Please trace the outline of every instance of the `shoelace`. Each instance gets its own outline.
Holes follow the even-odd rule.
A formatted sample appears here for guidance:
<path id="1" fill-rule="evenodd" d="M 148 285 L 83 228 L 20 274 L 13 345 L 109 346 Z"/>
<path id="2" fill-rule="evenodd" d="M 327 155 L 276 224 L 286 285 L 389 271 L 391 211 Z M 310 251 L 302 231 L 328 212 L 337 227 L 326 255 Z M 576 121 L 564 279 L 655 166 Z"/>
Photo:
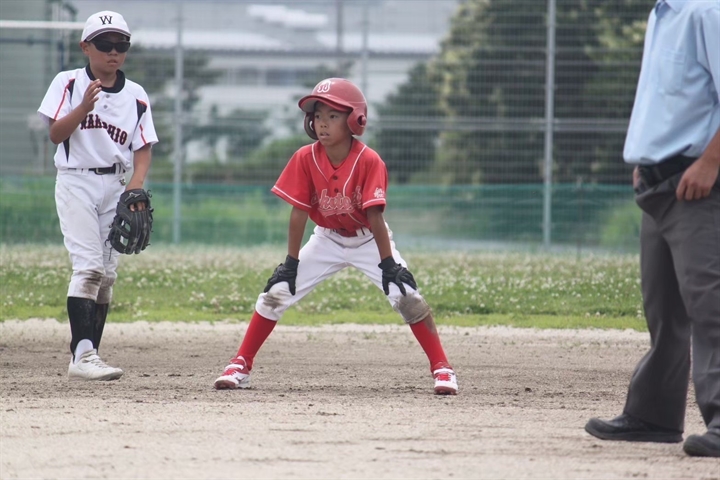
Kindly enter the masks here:
<path id="1" fill-rule="evenodd" d="M 92 363 L 92 364 L 101 368 L 112 368 L 102 361 L 102 359 L 95 353 L 93 353 L 89 355 L 83 359 L 88 363 Z"/>
<path id="2" fill-rule="evenodd" d="M 440 369 L 435 372 L 434 373 L 434 378 L 437 380 L 441 381 L 445 381 L 452 382 L 455 375 L 453 370 L 448 369 Z"/>
<path id="3" fill-rule="evenodd" d="M 225 367 L 224 375 L 231 375 L 236 373 L 243 374 L 247 374 L 249 373 L 245 365 L 235 364 L 231 364 Z"/>

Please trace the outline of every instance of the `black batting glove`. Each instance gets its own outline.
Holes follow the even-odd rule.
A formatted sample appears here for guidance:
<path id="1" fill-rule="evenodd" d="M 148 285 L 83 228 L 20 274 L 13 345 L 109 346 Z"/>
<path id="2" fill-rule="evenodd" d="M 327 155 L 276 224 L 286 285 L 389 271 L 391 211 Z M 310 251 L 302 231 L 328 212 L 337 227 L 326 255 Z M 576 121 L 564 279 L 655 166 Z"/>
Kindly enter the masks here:
<path id="1" fill-rule="evenodd" d="M 392 283 L 396 284 L 404 297 L 406 294 L 405 283 L 417 291 L 417 285 L 411 272 L 406 268 L 395 262 L 392 256 L 384 258 L 378 266 L 382 269 L 382 284 L 385 295 L 389 295 L 389 284 Z"/>
<path id="2" fill-rule="evenodd" d="M 287 255 L 284 263 L 278 265 L 269 279 L 263 293 L 267 293 L 273 285 L 282 282 L 287 282 L 292 295 L 295 295 L 296 291 L 296 283 L 297 269 L 299 264 L 299 260 Z"/>

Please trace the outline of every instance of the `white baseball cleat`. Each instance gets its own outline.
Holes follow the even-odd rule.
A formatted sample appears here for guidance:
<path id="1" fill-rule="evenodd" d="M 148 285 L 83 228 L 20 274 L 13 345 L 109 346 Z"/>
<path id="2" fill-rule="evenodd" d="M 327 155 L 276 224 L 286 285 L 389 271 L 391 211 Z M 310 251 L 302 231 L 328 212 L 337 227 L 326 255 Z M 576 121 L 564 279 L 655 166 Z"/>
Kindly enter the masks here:
<path id="1" fill-rule="evenodd" d="M 215 389 L 241 389 L 250 388 L 250 372 L 247 368 L 245 360 L 243 357 L 238 357 L 231 360 L 231 363 L 225 367 L 223 374 L 215 380 L 214 385 Z"/>
<path id="2" fill-rule="evenodd" d="M 79 360 L 76 364 L 71 360 L 68 369 L 68 376 L 69 380 L 93 380 L 106 381 L 119 379 L 125 373 L 121 369 L 109 366 L 103 362 L 97 354 L 97 350 L 93 349 L 81 355 Z"/>
<path id="3" fill-rule="evenodd" d="M 433 376 L 435 383 L 434 390 L 436 395 L 456 395 L 458 392 L 458 386 L 455 372 L 450 368 L 445 367 L 434 371 Z"/>

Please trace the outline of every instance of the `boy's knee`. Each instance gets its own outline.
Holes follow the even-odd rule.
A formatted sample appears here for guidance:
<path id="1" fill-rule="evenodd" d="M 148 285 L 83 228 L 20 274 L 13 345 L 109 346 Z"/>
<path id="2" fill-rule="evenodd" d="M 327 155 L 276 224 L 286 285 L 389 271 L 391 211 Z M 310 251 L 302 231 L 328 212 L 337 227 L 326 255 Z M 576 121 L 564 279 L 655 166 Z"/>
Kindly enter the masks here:
<path id="1" fill-rule="evenodd" d="M 256 310 L 263 316 L 271 320 L 278 320 L 284 312 L 292 303 L 292 295 L 286 282 L 281 282 L 272 286 L 268 292 L 260 294 L 256 303 Z"/>
<path id="2" fill-rule="evenodd" d="M 117 277 L 107 277 L 107 276 L 102 279 L 99 290 L 97 296 L 96 303 L 101 304 L 107 304 L 111 302 L 112 298 L 113 286 Z"/>
<path id="3" fill-rule="evenodd" d="M 431 313 L 430 307 L 421 295 L 416 291 L 408 292 L 407 295 L 399 297 L 398 301 L 394 306 L 394 308 L 403 318 L 407 324 L 411 325 L 420 322 Z"/>
<path id="4" fill-rule="evenodd" d="M 70 290 L 68 296 L 91 299 L 96 300 L 104 278 L 104 272 L 97 270 L 80 270 L 74 272 L 72 276 Z"/>

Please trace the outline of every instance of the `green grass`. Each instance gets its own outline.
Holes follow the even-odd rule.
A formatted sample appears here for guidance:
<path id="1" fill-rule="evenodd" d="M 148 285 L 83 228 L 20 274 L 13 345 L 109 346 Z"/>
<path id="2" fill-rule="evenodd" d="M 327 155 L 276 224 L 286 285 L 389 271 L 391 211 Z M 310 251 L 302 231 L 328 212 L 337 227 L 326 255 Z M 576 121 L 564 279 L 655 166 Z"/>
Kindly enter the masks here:
<path id="1" fill-rule="evenodd" d="M 636 255 L 586 255 L 578 259 L 575 255 L 463 252 L 437 253 L 405 252 L 405 256 L 422 292 L 433 309 L 438 324 L 460 326 L 497 325 L 543 328 L 611 328 L 645 330 L 639 287 L 638 259 Z M 159 247 L 153 246 L 141 254 L 122 257 L 109 321 L 247 321 L 251 316 L 256 299 L 274 268 L 286 255 L 280 248 L 235 248 Z M 38 318 L 68 319 L 65 304 L 71 264 L 65 250 L 57 246 L 4 246 L 0 247 L 0 320 Z M 319 286 L 314 292 L 288 311 L 281 321 L 287 325 L 313 325 L 343 323 L 379 324 L 401 324 L 402 320 L 390 307 L 384 295 L 355 269 L 346 269 Z"/>

